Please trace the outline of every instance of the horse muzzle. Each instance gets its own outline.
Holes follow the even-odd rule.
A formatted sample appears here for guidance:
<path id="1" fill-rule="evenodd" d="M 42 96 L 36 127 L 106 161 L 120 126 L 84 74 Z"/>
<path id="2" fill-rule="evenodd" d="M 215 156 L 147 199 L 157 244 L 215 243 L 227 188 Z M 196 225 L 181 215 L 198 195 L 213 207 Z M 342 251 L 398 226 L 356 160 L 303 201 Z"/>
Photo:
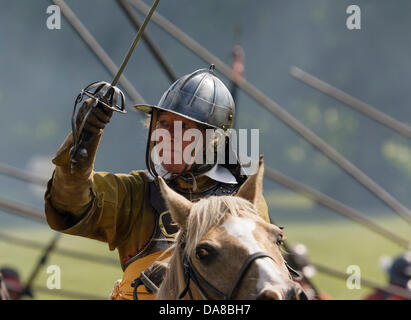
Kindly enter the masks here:
<path id="1" fill-rule="evenodd" d="M 274 286 L 269 288 L 265 288 L 257 295 L 256 300 L 309 300 L 302 288 L 298 283 L 293 283 L 286 288 L 278 286 Z"/>

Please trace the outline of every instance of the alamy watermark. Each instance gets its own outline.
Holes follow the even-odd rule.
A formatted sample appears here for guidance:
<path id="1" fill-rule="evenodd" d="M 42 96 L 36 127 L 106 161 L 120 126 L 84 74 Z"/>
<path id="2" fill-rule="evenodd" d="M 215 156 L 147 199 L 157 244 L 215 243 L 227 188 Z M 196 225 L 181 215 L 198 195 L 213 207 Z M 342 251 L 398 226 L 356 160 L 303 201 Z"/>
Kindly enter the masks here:
<path id="1" fill-rule="evenodd" d="M 361 30 L 361 8 L 357 5 L 351 5 L 347 7 L 346 12 L 349 15 L 346 21 L 346 25 L 347 29 L 352 30 Z"/>
<path id="2" fill-rule="evenodd" d="M 46 271 L 49 276 L 47 277 L 46 286 L 49 290 L 60 289 L 61 289 L 61 270 L 59 266 L 57 265 L 49 265 Z"/>
<path id="3" fill-rule="evenodd" d="M 346 285 L 348 289 L 353 290 L 357 290 L 361 289 L 361 270 L 359 266 L 357 265 L 351 265 L 347 267 L 346 272 L 348 274 L 350 274 L 347 279 L 346 281 Z"/>
<path id="4" fill-rule="evenodd" d="M 57 30 L 61 29 L 61 14 L 60 7 L 56 5 L 51 5 L 47 7 L 46 13 L 49 14 L 49 15 L 46 21 L 46 25 L 49 30 L 53 30 L 57 29 Z"/>

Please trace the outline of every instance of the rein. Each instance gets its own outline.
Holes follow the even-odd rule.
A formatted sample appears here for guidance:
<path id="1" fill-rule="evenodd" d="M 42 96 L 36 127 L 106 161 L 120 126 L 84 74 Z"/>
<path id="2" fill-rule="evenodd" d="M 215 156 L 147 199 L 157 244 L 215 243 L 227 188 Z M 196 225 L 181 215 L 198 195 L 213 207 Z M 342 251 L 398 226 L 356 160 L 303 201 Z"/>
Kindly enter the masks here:
<path id="1" fill-rule="evenodd" d="M 242 266 L 239 274 L 233 286 L 227 295 L 223 293 L 211 284 L 197 271 L 192 262 L 190 258 L 185 254 L 182 261 L 185 281 L 186 282 L 186 286 L 180 294 L 178 298 L 181 299 L 185 297 L 187 292 L 192 300 L 193 298 L 192 293 L 190 287 L 190 280 L 192 280 L 203 299 L 208 300 L 212 300 L 205 292 L 203 288 L 200 283 L 200 281 L 211 291 L 220 298 L 224 300 L 231 300 L 236 290 L 240 284 L 246 273 L 254 260 L 267 257 L 273 260 L 273 258 L 268 253 L 264 252 L 256 252 L 248 257 L 245 261 Z"/>
<path id="2" fill-rule="evenodd" d="M 144 285 L 147 289 L 148 291 L 153 293 L 155 294 L 157 293 L 159 289 L 150 279 L 145 273 L 146 272 L 141 272 L 140 276 L 134 280 L 131 284 L 131 285 L 133 288 L 133 300 L 139 300 L 138 298 L 137 289 L 140 285 Z"/>
<path id="3" fill-rule="evenodd" d="M 212 300 L 212 298 L 204 292 L 204 286 L 215 295 L 224 300 L 231 300 L 249 268 L 254 261 L 261 258 L 269 258 L 274 261 L 273 257 L 268 252 L 257 252 L 247 257 L 240 270 L 239 274 L 230 291 L 226 295 L 205 279 L 198 271 L 193 264 L 189 256 L 185 253 L 182 259 L 182 264 L 185 282 L 186 286 L 179 295 L 177 299 L 183 299 L 188 293 L 190 299 L 194 300 L 190 286 L 190 281 L 192 281 L 204 300 Z M 144 284 L 148 290 L 156 294 L 159 288 L 150 280 L 144 272 L 142 272 L 139 277 L 132 282 L 131 286 L 134 287 L 133 294 L 134 300 L 138 300 L 137 293 L 137 287 Z M 286 263 L 286 266 L 290 273 L 295 275 L 291 276 L 294 281 L 298 281 L 302 278 L 301 274 Z M 180 246 L 181 250 L 185 248 L 185 242 L 181 242 Z M 184 239 L 185 234 L 183 234 L 182 239 Z"/>

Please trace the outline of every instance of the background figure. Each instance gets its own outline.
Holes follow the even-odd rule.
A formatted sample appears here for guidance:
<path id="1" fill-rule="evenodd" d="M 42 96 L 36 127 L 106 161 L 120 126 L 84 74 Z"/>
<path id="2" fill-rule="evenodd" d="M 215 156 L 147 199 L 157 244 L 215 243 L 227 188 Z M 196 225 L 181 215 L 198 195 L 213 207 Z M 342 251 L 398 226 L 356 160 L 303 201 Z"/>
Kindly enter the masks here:
<path id="1" fill-rule="evenodd" d="M 391 266 L 387 270 L 389 277 L 389 284 L 403 288 L 411 292 L 411 252 L 408 251 L 395 259 Z M 396 295 L 390 294 L 381 290 L 377 290 L 366 298 L 368 300 L 405 300 L 404 298 Z"/>
<path id="2" fill-rule="evenodd" d="M 20 300 L 24 292 L 24 285 L 21 283 L 20 278 L 18 273 L 14 268 L 8 267 L 2 267 L 0 270 L 0 274 L 2 275 L 1 288 L 2 299 L 4 299 L 4 295 L 3 293 L 6 289 L 8 293 L 8 299 L 6 296 L 6 299 L 15 300 Z"/>

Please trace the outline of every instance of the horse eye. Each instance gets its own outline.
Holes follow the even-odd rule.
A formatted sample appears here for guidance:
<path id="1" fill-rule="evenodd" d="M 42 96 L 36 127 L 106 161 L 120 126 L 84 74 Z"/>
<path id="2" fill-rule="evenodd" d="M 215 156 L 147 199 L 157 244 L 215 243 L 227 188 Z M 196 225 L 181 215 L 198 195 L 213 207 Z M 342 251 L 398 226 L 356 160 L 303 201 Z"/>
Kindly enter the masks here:
<path id="1" fill-rule="evenodd" d="M 197 247 L 196 250 L 196 258 L 200 260 L 203 260 L 207 258 L 209 254 L 209 252 L 206 248 L 202 247 Z"/>
<path id="2" fill-rule="evenodd" d="M 283 235 L 281 234 L 277 236 L 277 240 L 276 243 L 279 247 L 280 246 L 283 244 Z"/>

